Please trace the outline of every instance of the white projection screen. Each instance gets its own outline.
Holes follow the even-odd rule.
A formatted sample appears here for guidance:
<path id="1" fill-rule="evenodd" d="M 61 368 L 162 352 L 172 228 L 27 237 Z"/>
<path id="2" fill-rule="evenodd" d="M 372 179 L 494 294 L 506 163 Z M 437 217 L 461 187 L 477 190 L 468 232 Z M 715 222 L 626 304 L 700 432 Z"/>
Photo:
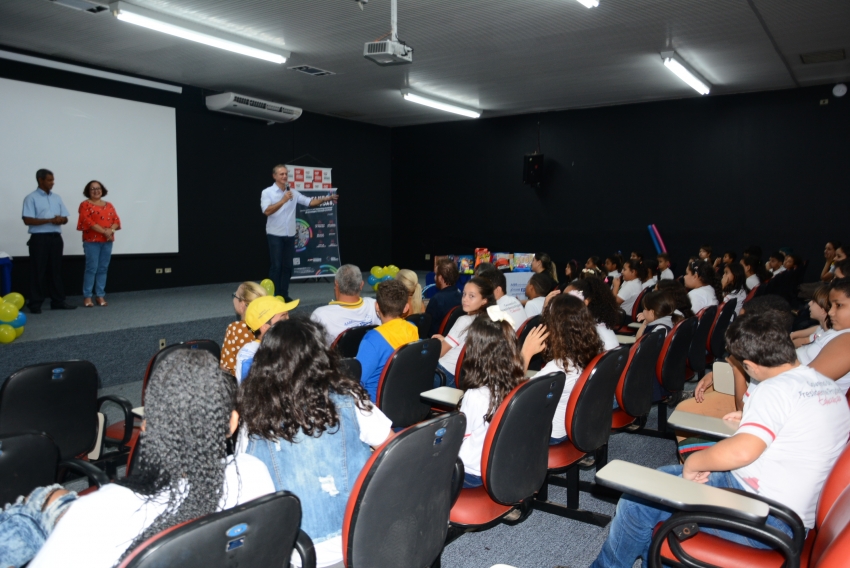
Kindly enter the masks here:
<path id="1" fill-rule="evenodd" d="M 40 168 L 47 168 L 55 174 L 54 192 L 61 197 L 70 213 L 69 222 L 62 229 L 65 255 L 82 255 L 82 233 L 76 230 L 79 205 L 85 198 L 82 192 L 86 184 L 93 179 L 99 180 L 108 190 L 107 200 L 115 206 L 122 223 L 122 230 L 116 233 L 113 254 L 178 253 L 176 128 L 174 108 L 22 82 L 0 79 L 0 193 L 3 202 L 0 208 L 0 250 L 12 256 L 28 256 L 28 232 L 21 218 L 23 198 L 37 187 L 35 172 Z"/>

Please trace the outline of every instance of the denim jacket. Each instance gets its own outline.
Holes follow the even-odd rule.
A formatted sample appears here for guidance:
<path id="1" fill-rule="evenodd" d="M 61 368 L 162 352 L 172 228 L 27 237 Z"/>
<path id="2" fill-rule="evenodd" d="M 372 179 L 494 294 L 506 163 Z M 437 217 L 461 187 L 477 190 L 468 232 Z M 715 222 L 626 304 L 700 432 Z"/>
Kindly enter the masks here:
<path id="1" fill-rule="evenodd" d="M 364 465 L 371 455 L 370 447 L 361 441 L 354 400 L 351 396 L 333 394 L 329 395 L 336 406 L 340 421 L 337 427 L 325 431 L 318 437 L 309 437 L 300 431 L 292 443 L 281 439 L 270 441 L 251 435 L 246 452 L 265 462 L 277 490 L 287 490 L 298 496 L 301 502 L 302 516 L 301 528 L 308 534 L 315 544 L 341 535 L 344 515 L 351 490 Z"/>

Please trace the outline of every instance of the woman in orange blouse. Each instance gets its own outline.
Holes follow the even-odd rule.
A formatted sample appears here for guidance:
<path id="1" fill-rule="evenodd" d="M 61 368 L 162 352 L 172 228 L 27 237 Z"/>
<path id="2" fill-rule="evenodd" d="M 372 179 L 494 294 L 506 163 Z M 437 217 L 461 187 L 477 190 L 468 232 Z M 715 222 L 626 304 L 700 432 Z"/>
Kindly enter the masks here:
<path id="1" fill-rule="evenodd" d="M 106 277 L 111 255 L 115 232 L 121 228 L 120 220 L 113 206 L 102 199 L 109 192 L 99 181 L 93 180 L 86 185 L 83 193 L 88 199 L 80 203 L 77 230 L 82 231 L 83 245 L 86 261 L 83 286 L 84 307 L 93 307 L 92 296 L 93 287 L 96 303 L 101 306 L 106 306 L 105 293 Z"/>
<path id="2" fill-rule="evenodd" d="M 240 284 L 233 296 L 233 307 L 240 319 L 228 325 L 222 347 L 221 352 L 220 365 L 222 369 L 235 376 L 236 356 L 241 347 L 255 339 L 254 334 L 244 322 L 245 312 L 249 303 L 259 297 L 267 295 L 266 290 L 255 282 L 247 281 Z"/>

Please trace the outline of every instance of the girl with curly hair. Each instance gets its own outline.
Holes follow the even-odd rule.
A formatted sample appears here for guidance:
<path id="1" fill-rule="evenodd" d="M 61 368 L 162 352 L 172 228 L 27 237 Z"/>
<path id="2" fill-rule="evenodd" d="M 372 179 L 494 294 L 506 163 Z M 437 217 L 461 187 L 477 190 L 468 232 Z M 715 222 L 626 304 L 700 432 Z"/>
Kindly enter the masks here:
<path id="1" fill-rule="evenodd" d="M 621 324 L 620 310 L 616 303 L 614 294 L 602 278 L 594 277 L 587 277 L 571 283 L 564 291 L 574 290 L 581 293 L 581 297 L 587 306 L 596 324 L 596 330 L 604 345 L 606 351 L 618 347 L 619 343 L 613 330 Z"/>
<path id="2" fill-rule="evenodd" d="M 705 260 L 698 260 L 688 264 L 684 278 L 685 287 L 689 289 L 688 295 L 691 302 L 691 308 L 693 312 L 697 313 L 708 307 L 718 305 L 723 296 L 721 290 L 720 284 L 712 264 Z"/>
<path id="3" fill-rule="evenodd" d="M 466 354 L 462 365 L 463 371 L 462 387 L 465 391 L 459 408 L 467 417 L 466 431 L 459 455 L 464 464 L 465 472 L 464 488 L 481 487 L 481 459 L 484 442 L 492 418 L 501 403 L 510 391 L 524 380 L 524 371 L 510 317 L 497 306 L 493 306 L 471 324 L 465 340 Z"/>
<path id="4" fill-rule="evenodd" d="M 70 493 L 61 496 L 57 501 L 70 501 L 70 507 L 55 516 L 62 515 L 46 542 L 29 566 L 36 567 L 68 566 L 109 567 L 116 565 L 135 547 L 150 537 L 177 524 L 237 505 L 275 491 L 272 481 L 264 464 L 250 455 L 227 456 L 227 440 L 238 423 L 238 415 L 234 410 L 236 385 L 234 380 L 222 372 L 215 357 L 206 351 L 186 349 L 166 355 L 154 371 L 146 391 L 145 417 L 139 441 L 139 461 L 132 474 L 125 479 L 105 486 L 93 493 L 73 500 Z M 18 564 L 3 556 L 0 565 Z"/>
<path id="5" fill-rule="evenodd" d="M 293 318 L 276 323 L 264 336 L 249 373 L 240 388 L 238 406 L 243 421 L 237 453 L 246 452 L 260 459 L 271 474 L 276 490 L 288 490 L 299 496 L 302 509 L 301 527 L 315 543 L 318 566 L 327 566 L 342 562 L 342 528 L 346 505 L 352 488 L 362 468 L 371 455 L 370 446 L 379 446 L 391 434 L 391 421 L 370 402 L 370 397 L 357 378 L 348 376 L 341 366 L 336 351 L 328 348 L 325 341 L 326 333 L 323 325 L 304 318 Z"/>

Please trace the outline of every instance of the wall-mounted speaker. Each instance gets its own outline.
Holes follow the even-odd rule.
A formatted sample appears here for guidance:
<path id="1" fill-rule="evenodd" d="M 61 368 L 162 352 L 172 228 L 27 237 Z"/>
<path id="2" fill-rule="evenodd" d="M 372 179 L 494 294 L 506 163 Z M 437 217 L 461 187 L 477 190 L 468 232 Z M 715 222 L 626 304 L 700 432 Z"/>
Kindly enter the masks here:
<path id="1" fill-rule="evenodd" d="M 523 183 L 535 186 L 539 186 L 542 182 L 544 178 L 544 155 L 539 153 L 525 155 L 523 160 Z"/>

